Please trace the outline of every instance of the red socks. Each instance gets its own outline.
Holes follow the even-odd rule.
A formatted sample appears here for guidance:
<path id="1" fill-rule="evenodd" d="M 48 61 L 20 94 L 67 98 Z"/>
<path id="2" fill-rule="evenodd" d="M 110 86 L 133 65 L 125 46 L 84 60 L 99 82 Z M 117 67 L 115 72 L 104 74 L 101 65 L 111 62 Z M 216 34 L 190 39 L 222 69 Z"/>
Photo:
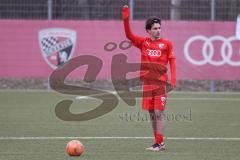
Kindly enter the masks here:
<path id="1" fill-rule="evenodd" d="M 155 132 L 154 133 L 155 139 L 155 143 L 161 144 L 163 141 L 163 135 L 159 133 Z"/>

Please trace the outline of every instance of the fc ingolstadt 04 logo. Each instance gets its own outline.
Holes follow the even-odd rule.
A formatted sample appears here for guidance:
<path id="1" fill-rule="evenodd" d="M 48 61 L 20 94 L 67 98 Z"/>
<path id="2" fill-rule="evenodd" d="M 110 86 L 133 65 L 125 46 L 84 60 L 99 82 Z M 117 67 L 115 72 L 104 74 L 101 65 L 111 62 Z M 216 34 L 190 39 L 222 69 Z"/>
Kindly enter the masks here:
<path id="1" fill-rule="evenodd" d="M 39 39 L 39 43 L 42 55 L 44 59 L 47 63 L 49 65 L 54 69 L 58 68 L 57 67 L 62 65 L 69 60 L 72 56 L 73 55 L 76 43 L 76 32 L 73 30 L 61 28 L 51 28 L 47 29 L 44 29 L 39 31 L 39 36 L 38 34 Z"/>

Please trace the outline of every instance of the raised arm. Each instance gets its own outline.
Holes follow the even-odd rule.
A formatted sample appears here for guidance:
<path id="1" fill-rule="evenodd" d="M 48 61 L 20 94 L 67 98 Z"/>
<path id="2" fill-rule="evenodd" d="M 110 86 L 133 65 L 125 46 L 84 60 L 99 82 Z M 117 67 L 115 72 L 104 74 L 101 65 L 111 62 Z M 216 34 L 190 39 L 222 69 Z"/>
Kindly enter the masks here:
<path id="1" fill-rule="evenodd" d="M 125 34 L 127 38 L 131 41 L 132 41 L 133 45 L 134 45 L 139 48 L 141 48 L 142 44 L 145 39 L 144 37 L 141 37 L 133 34 L 130 27 L 129 21 L 130 11 L 128 6 L 126 4 L 124 7 L 123 5 L 122 12 L 122 16 L 124 24 Z"/>

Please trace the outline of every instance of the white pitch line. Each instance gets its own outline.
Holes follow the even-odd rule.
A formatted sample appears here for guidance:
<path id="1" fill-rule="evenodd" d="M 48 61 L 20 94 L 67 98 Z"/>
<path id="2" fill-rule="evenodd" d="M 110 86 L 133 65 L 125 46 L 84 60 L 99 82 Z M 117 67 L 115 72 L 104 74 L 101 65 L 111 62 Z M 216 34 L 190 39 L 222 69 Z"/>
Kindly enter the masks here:
<path id="1" fill-rule="evenodd" d="M 193 101 L 198 100 L 210 100 L 217 101 L 215 100 L 220 101 L 240 101 L 240 98 L 217 98 L 213 97 L 211 98 L 205 97 L 207 98 L 203 97 L 196 98 L 192 97 L 194 98 L 186 98 L 182 97 L 184 98 L 167 98 L 170 100 L 189 100 Z M 97 99 L 90 96 L 100 96 L 108 94 L 109 93 L 100 93 L 98 94 L 94 94 L 87 96 L 78 96 L 74 98 L 78 100 L 83 99 Z M 107 91 L 110 93 L 114 95 L 118 95 L 119 94 L 115 91 Z M 141 97 L 136 97 L 139 98 L 143 98 Z"/>
<path id="2" fill-rule="evenodd" d="M 218 137 L 214 138 L 203 138 L 205 137 L 201 138 L 202 137 L 196 138 L 191 138 L 187 137 L 189 138 L 177 137 L 166 137 L 166 139 L 175 140 L 240 140 L 240 138 L 222 138 Z"/>
<path id="3" fill-rule="evenodd" d="M 221 101 L 240 101 L 240 98 L 167 98 L 170 100 L 186 100 L 195 101 L 202 100 Z M 78 96 L 74 98 L 78 100 L 83 99 L 94 99 L 96 98 L 85 96 Z M 139 98 L 141 97 L 136 97 Z"/>
<path id="4" fill-rule="evenodd" d="M 0 137 L 0 140 L 47 140 L 64 139 L 153 139 L 153 137 Z M 239 141 L 240 139 L 240 138 L 221 138 L 219 137 L 211 138 L 197 137 L 199 138 L 189 137 L 166 137 L 163 139 L 172 140 L 232 140 Z"/>
<path id="5" fill-rule="evenodd" d="M 240 98 L 167 98 L 170 100 L 211 100 L 216 101 L 214 100 L 221 101 L 240 101 Z"/>

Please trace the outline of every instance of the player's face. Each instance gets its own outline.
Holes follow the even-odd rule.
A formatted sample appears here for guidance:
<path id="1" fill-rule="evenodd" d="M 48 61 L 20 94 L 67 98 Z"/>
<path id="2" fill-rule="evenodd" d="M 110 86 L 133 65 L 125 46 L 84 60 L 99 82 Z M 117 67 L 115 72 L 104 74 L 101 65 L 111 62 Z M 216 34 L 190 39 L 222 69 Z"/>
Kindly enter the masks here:
<path id="1" fill-rule="evenodd" d="M 151 30 L 148 30 L 148 32 L 151 38 L 155 40 L 160 38 L 161 26 L 159 23 L 154 23 L 151 28 Z"/>

